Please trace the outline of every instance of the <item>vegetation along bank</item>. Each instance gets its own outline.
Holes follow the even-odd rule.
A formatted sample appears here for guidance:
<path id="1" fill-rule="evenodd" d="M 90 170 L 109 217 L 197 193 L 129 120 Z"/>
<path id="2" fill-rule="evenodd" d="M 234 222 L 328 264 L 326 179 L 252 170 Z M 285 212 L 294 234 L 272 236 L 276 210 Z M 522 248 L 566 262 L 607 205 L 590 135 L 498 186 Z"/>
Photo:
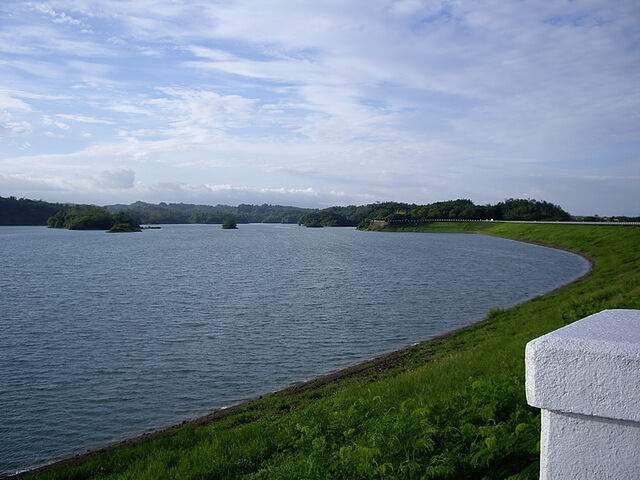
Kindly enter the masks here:
<path id="1" fill-rule="evenodd" d="M 76 217 L 81 209 L 84 217 L 94 217 L 93 221 L 69 222 L 73 229 L 101 228 L 105 220 L 95 221 L 97 217 L 104 217 L 108 215 L 124 215 L 138 224 L 221 224 L 228 219 L 233 219 L 237 224 L 250 223 L 286 223 L 317 227 L 369 225 L 372 220 L 400 223 L 420 223 L 430 219 L 472 220 L 555 221 L 589 220 L 594 221 L 640 221 L 640 217 L 585 217 L 575 218 L 558 206 L 548 202 L 531 199 L 507 199 L 494 205 L 477 205 L 467 199 L 450 200 L 421 205 L 393 202 L 378 202 L 365 205 L 335 206 L 324 209 L 316 209 L 274 205 L 251 205 L 243 204 L 236 206 L 218 205 L 214 206 L 177 203 L 168 203 L 153 204 L 138 202 L 128 205 L 119 204 L 102 207 L 52 203 L 12 197 L 0 197 L 0 225 L 47 225 L 50 217 L 56 217 L 55 223 L 59 225 L 62 218 L 70 212 Z"/>
<path id="2" fill-rule="evenodd" d="M 480 323 L 315 382 L 287 389 L 190 423 L 131 441 L 125 445 L 80 457 L 25 476 L 34 479 L 390 479 L 538 479 L 540 411 L 527 406 L 524 391 L 524 345 L 532 339 L 606 308 L 640 308 L 640 227 L 612 226 L 483 223 L 453 224 L 424 224 L 403 230 L 434 232 L 476 232 L 566 249 L 589 257 L 595 266 L 588 274 L 570 285 L 507 310 L 494 310 Z"/>

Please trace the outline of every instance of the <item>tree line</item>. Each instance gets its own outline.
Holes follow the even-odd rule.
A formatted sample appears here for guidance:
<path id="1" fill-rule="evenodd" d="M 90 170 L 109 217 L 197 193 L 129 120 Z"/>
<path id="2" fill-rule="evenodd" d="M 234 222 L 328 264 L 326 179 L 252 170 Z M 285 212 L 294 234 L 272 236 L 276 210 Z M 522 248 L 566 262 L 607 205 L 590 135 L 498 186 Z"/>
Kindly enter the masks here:
<path id="1" fill-rule="evenodd" d="M 8 197 L 0 197 L 0 225 L 46 225 L 48 218 L 52 216 L 66 206 L 62 204 L 46 202 L 41 200 L 33 200 L 22 198 L 19 199 L 14 196 Z"/>
<path id="2" fill-rule="evenodd" d="M 311 226 L 349 226 L 368 225 L 371 220 L 387 220 L 417 222 L 438 219 L 561 221 L 572 220 L 571 215 L 557 205 L 544 201 L 510 198 L 493 205 L 477 205 L 467 198 L 420 205 L 397 202 L 380 202 L 364 205 L 335 206 L 324 209 L 318 209 L 264 204 L 260 205 L 241 204 L 237 206 L 219 205 L 214 206 L 163 202 L 156 204 L 137 202 L 129 205 L 119 204 L 96 208 L 104 210 L 86 215 L 77 214 L 86 206 L 76 206 L 14 197 L 0 198 L 0 225 L 46 225 L 49 217 L 57 217 L 53 222 L 57 225 L 68 221 L 73 227 L 94 224 L 105 225 L 113 220 L 107 216 L 122 213 L 138 224 L 186 224 L 190 223 L 221 224 L 231 217 L 237 224 L 254 223 L 284 223 Z M 640 221 L 640 217 L 612 217 L 607 220 Z M 604 220 L 599 217 L 588 217 L 584 220 Z"/>
<path id="3" fill-rule="evenodd" d="M 571 215 L 559 206 L 548 202 L 529 199 L 508 199 L 494 205 L 477 205 L 466 198 L 423 205 L 389 202 L 370 204 L 358 207 L 334 207 L 309 214 L 302 219 L 302 223 L 309 226 L 367 226 L 372 220 L 418 222 L 433 219 L 505 220 L 548 221 L 567 221 L 572 219 Z"/>
<path id="4" fill-rule="evenodd" d="M 222 224 L 226 219 L 233 218 L 238 224 L 255 223 L 286 223 L 297 224 L 305 214 L 318 210 L 299 207 L 272 205 L 267 204 L 257 205 L 241 204 L 237 206 L 219 205 L 214 206 L 177 203 L 168 203 L 151 204 L 143 202 L 136 202 L 130 205 L 111 205 L 106 208 L 113 213 L 122 211 L 143 224 L 187 224 L 191 223 L 206 224 Z"/>

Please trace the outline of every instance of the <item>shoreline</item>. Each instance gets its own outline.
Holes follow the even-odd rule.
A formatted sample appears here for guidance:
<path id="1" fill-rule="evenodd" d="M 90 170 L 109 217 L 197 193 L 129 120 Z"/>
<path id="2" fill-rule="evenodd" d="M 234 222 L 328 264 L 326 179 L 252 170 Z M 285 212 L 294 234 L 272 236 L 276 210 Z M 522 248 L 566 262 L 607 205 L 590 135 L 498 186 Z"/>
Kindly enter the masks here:
<path id="1" fill-rule="evenodd" d="M 305 381 L 295 383 L 285 388 L 250 398 L 225 408 L 214 410 L 209 413 L 149 432 L 94 448 L 82 453 L 73 454 L 50 463 L 5 476 L 0 475 L 0 479 L 10 479 L 25 478 L 36 473 L 42 473 L 65 466 L 79 464 L 99 454 L 137 445 L 143 442 L 170 434 L 182 427 L 187 426 L 202 427 L 225 419 L 235 412 L 253 404 L 268 396 L 277 395 L 292 397 L 321 388 L 332 383 L 359 376 L 365 376 L 370 373 L 388 371 L 411 363 L 408 354 L 412 349 L 423 347 L 431 343 L 446 339 L 457 332 L 477 326 L 487 320 L 488 314 L 472 323 L 437 336 L 411 344 L 394 351 L 386 353 L 358 363 Z M 568 283 L 559 286 L 504 309 L 509 310 L 565 288 L 581 280 L 597 266 L 595 261 L 584 254 L 538 242 L 515 239 L 489 233 L 473 232 L 446 232 L 450 233 L 477 233 L 561 250 L 578 255 L 587 260 L 589 264 L 588 269 L 580 276 Z M 417 233 L 442 233 L 440 232 L 429 232 L 413 231 Z"/>
<path id="2" fill-rule="evenodd" d="M 336 382 L 375 371 L 380 372 L 392 369 L 406 364 L 405 359 L 410 349 L 423 346 L 429 343 L 442 340 L 463 329 L 472 327 L 486 320 L 486 317 L 467 326 L 456 329 L 435 337 L 412 344 L 402 348 L 312 379 L 295 383 L 285 388 L 247 399 L 231 406 L 213 411 L 207 414 L 165 427 L 112 443 L 81 453 L 56 460 L 51 463 L 6 476 L 0 476 L 0 479 L 12 479 L 25 478 L 30 475 L 44 472 L 68 465 L 79 464 L 99 454 L 119 449 L 137 445 L 142 442 L 169 434 L 184 426 L 191 426 L 202 427 L 223 420 L 236 411 L 251 405 L 265 397 L 272 395 L 294 396 L 314 390 Z"/>

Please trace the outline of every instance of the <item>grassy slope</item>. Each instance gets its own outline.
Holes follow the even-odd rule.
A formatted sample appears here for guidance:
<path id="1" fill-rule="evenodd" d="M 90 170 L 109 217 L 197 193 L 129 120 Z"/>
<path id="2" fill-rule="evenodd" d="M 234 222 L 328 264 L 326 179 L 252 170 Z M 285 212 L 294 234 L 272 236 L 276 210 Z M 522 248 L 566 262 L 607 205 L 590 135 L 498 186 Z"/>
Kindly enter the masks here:
<path id="1" fill-rule="evenodd" d="M 487 320 L 438 340 L 408 349 L 392 362 L 358 371 L 344 378 L 294 394 L 286 392 L 270 395 L 235 411 L 225 419 L 203 426 L 188 425 L 126 448 L 95 455 L 77 465 L 72 464 L 39 473 L 29 478 L 182 478 L 186 479 L 349 478 L 470 478 L 538 478 L 539 412 L 527 406 L 524 396 L 524 346 L 529 340 L 606 308 L 640 308 L 640 227 L 492 224 L 439 224 L 424 228 L 428 231 L 473 231 L 559 247 L 585 254 L 597 264 L 593 271 L 571 285 L 508 310 L 490 312 Z"/>

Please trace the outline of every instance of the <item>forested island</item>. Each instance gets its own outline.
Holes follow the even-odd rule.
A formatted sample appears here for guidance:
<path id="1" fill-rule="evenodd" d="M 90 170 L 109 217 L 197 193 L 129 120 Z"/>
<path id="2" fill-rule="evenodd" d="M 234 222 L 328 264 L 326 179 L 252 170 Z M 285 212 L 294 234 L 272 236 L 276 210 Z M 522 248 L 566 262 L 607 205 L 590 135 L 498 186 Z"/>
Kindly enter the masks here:
<path id="1" fill-rule="evenodd" d="M 577 220 L 558 205 L 533 199 L 507 199 L 494 205 L 477 205 L 469 199 L 451 200 L 422 205 L 397 202 L 379 202 L 358 206 L 335 206 L 323 209 L 318 209 L 264 204 L 260 205 L 241 204 L 237 206 L 219 205 L 214 206 L 179 203 L 165 203 L 153 204 L 139 201 L 128 205 L 118 204 L 101 207 L 53 203 L 14 197 L 0 198 L 0 225 L 47 225 L 50 218 L 54 218 L 52 226 L 67 228 L 66 223 L 74 229 L 88 228 L 91 223 L 100 228 L 116 219 L 112 226 L 119 221 L 116 215 L 127 215 L 124 223 L 147 224 L 221 224 L 231 218 L 238 224 L 255 223 L 275 223 L 296 224 L 313 227 L 352 226 L 368 226 L 372 220 L 389 221 L 396 223 L 419 223 L 434 219 L 469 220 L 556 221 Z M 606 218 L 594 216 L 578 219 L 589 221 L 639 221 L 640 217 L 627 217 L 621 216 Z M 87 213 L 89 209 L 99 209 L 88 215 L 91 219 L 78 220 L 80 211 Z"/>
<path id="2" fill-rule="evenodd" d="M 230 218 L 225 220 L 222 223 L 222 228 L 225 229 L 237 229 L 236 221 L 234 219 Z"/>
<path id="3" fill-rule="evenodd" d="M 120 212 L 113 214 L 109 213 L 106 208 L 102 207 L 88 206 L 84 205 L 63 208 L 47 220 L 47 226 L 51 228 L 64 228 L 72 230 L 106 230 L 110 233 L 137 232 L 141 231 L 139 223 L 124 212 Z"/>

